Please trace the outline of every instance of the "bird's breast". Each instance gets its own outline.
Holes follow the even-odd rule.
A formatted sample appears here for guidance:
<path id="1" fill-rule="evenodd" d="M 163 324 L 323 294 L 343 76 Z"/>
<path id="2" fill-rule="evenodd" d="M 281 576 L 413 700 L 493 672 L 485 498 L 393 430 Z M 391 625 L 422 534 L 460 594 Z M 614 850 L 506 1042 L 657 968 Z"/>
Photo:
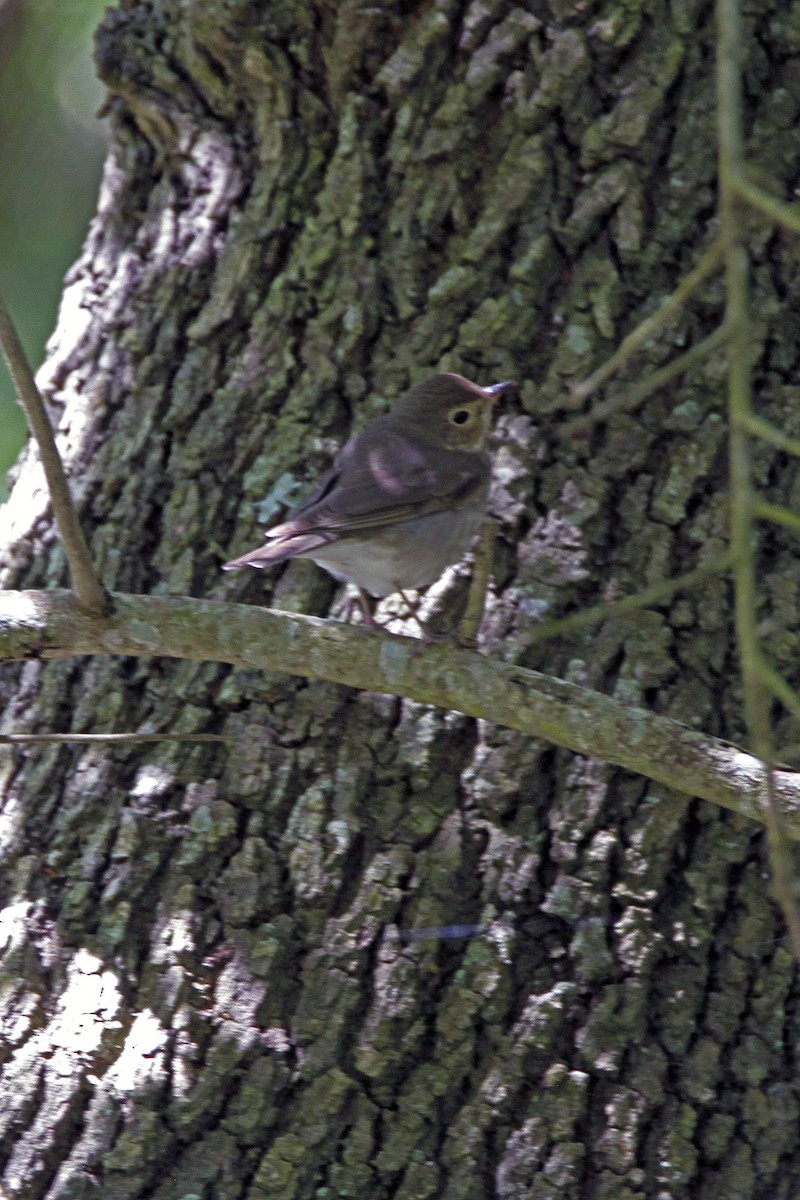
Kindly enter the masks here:
<path id="1" fill-rule="evenodd" d="M 307 555 L 336 577 L 356 584 L 371 595 L 381 597 L 394 593 L 399 589 L 424 589 L 438 579 L 447 567 L 458 561 L 466 551 L 479 528 L 484 510 L 484 502 L 417 517 L 359 536 L 346 536 Z"/>

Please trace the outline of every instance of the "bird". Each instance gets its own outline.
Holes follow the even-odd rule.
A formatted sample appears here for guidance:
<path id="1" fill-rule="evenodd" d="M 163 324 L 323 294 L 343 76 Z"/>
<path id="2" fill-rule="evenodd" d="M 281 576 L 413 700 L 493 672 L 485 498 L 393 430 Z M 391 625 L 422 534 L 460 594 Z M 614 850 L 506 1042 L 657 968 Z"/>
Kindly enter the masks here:
<path id="1" fill-rule="evenodd" d="M 344 444 L 327 472 L 283 522 L 265 530 L 266 544 L 224 563 L 221 569 L 270 568 L 292 558 L 310 558 L 340 581 L 350 582 L 357 587 L 367 625 L 374 625 L 367 596 L 382 598 L 394 593 L 424 590 L 465 553 L 479 528 L 485 512 L 492 464 L 486 448 L 495 400 L 517 386 L 512 380 L 482 387 L 455 373 L 440 373 L 414 386 L 396 401 L 389 412 L 370 421 Z"/>

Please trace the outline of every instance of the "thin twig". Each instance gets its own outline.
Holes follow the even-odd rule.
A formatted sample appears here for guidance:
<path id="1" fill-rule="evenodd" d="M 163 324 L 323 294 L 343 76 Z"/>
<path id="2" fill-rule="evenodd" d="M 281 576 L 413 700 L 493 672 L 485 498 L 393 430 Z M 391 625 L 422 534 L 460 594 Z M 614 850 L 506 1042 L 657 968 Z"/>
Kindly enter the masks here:
<path id="1" fill-rule="evenodd" d="M 762 657 L 759 664 L 759 674 L 762 682 L 772 695 L 790 712 L 794 715 L 796 719 L 800 720 L 800 694 L 786 681 L 784 677 L 767 662 Z"/>
<path id="2" fill-rule="evenodd" d="M 727 331 L 723 323 L 704 339 L 674 360 L 650 374 L 639 383 L 597 405 L 590 411 L 568 421 L 559 427 L 558 436 L 562 439 L 622 411 L 628 412 L 636 408 L 648 396 L 664 387 L 721 346 L 727 338 Z"/>
<path id="3" fill-rule="evenodd" d="M 764 191 L 746 176 L 743 165 L 741 170 L 734 173 L 730 181 L 732 189 L 743 199 L 769 217 L 775 222 L 796 233 L 800 233 L 800 205 L 789 205 Z"/>
<path id="4" fill-rule="evenodd" d="M 694 570 L 679 577 L 662 581 L 627 597 L 594 606 L 566 617 L 542 623 L 528 636 L 528 643 L 532 644 L 573 633 L 578 630 L 632 610 L 636 610 L 666 601 L 677 592 L 691 589 L 711 575 L 720 574 L 730 569 L 732 562 L 731 551 L 725 551 Z"/>
<path id="5" fill-rule="evenodd" d="M 78 601 L 88 612 L 103 613 L 107 604 L 107 596 L 96 575 L 86 541 L 77 516 L 49 418 L 15 327 L 3 300 L 0 295 L 0 345 L 21 404 L 26 414 L 30 428 L 38 445 L 54 514 L 57 522 L 70 571 L 72 586 Z"/>
<path id="6" fill-rule="evenodd" d="M 584 380 L 570 388 L 572 399 L 583 401 L 603 383 L 680 308 L 697 288 L 722 262 L 722 244 L 716 239 L 707 249 L 698 262 L 672 294 L 666 298 L 655 312 L 639 324 L 622 342 L 618 348 L 605 363 Z"/>
<path id="7" fill-rule="evenodd" d="M 753 504 L 753 516 L 784 526 L 794 532 L 800 533 L 800 515 L 780 505 L 769 502 L 760 498 L 756 497 Z"/>
<path id="8" fill-rule="evenodd" d="M 767 828 L 775 894 L 785 918 L 796 958 L 800 959 L 800 914 L 784 868 L 788 858 L 786 835 L 774 796 L 773 757 L 769 697 L 758 636 L 758 613 L 753 543 L 756 500 L 752 484 L 748 423 L 752 415 L 750 365 L 748 293 L 748 256 L 744 243 L 739 199 L 744 168 L 741 79 L 741 24 L 738 0 L 717 0 L 717 109 L 721 235 L 724 250 L 726 293 L 726 325 L 729 331 L 728 386 L 730 433 L 731 542 L 735 591 L 735 623 L 741 668 L 745 718 L 754 753 L 763 762 L 762 798 Z"/>
<path id="9" fill-rule="evenodd" d="M 749 433 L 767 442 L 778 449 L 800 458 L 800 438 L 788 437 L 768 422 L 754 413 L 742 414 L 741 422 L 742 428 Z"/>

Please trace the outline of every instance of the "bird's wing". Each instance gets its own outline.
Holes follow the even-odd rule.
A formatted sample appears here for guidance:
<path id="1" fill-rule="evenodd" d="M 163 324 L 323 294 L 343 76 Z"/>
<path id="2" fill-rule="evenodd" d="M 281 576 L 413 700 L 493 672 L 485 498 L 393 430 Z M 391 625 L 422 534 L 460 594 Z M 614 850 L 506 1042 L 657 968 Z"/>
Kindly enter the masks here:
<path id="1" fill-rule="evenodd" d="M 389 423 L 376 422 L 344 447 L 333 466 L 306 500 L 293 511 L 287 521 L 267 531 L 268 539 L 294 537 L 309 533 L 342 535 L 389 526 L 416 516 L 462 507 L 479 498 L 487 485 L 490 467 L 488 455 L 447 449 L 430 445 L 404 431 L 396 431 Z"/>

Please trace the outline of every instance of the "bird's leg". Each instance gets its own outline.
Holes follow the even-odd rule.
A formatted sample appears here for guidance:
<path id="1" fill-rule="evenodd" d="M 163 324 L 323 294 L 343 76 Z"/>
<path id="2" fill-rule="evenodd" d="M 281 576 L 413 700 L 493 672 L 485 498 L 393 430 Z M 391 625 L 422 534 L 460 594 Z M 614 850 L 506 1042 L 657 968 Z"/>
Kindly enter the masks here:
<path id="1" fill-rule="evenodd" d="M 361 613 L 364 626 L 372 632 L 381 628 L 380 624 L 376 621 L 373 615 L 374 602 L 358 585 L 353 585 L 357 591 L 357 596 L 349 595 L 343 601 L 341 611 L 341 619 L 346 623 L 351 623 L 356 610 Z"/>
<path id="2" fill-rule="evenodd" d="M 396 584 L 395 587 L 396 591 L 401 597 L 408 611 L 409 616 L 416 620 L 418 624 L 422 627 L 422 623 L 419 616 L 419 611 L 422 603 L 421 596 L 415 602 L 404 589 Z"/>
<path id="3" fill-rule="evenodd" d="M 420 596 L 415 602 L 400 585 L 395 585 L 397 592 L 401 597 L 407 608 L 411 617 L 417 622 L 421 632 L 421 640 L 424 647 L 445 639 L 450 635 L 444 633 L 437 633 L 431 630 L 428 625 L 424 622 L 419 614 L 422 606 L 422 600 Z"/>
<path id="4" fill-rule="evenodd" d="M 358 602 L 362 612 L 364 625 L 371 631 L 376 631 L 382 628 L 379 622 L 375 621 L 373 610 L 376 602 L 370 598 L 360 586 L 356 585 L 358 596 Z"/>

